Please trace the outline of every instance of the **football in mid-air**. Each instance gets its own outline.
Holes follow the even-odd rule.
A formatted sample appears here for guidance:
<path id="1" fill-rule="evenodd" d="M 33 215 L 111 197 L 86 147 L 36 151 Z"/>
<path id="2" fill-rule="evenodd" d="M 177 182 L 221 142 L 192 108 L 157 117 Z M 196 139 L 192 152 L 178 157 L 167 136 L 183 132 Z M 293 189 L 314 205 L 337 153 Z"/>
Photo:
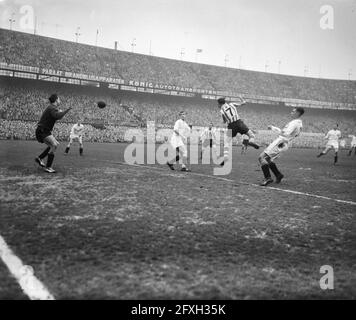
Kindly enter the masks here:
<path id="1" fill-rule="evenodd" d="M 106 107 L 106 103 L 102 101 L 99 101 L 97 104 L 97 106 L 101 109 L 105 108 Z"/>

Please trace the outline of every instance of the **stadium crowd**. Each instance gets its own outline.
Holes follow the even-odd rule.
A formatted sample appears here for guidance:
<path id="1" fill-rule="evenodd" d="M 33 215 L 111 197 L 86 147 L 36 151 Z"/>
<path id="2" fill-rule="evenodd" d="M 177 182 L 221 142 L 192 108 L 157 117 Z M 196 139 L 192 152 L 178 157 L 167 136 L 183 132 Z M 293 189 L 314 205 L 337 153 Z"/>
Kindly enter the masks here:
<path id="1" fill-rule="evenodd" d="M 356 103 L 356 81 L 341 81 L 287 76 L 198 64 L 96 47 L 0 29 L 0 62 L 32 66 L 99 76 L 117 77 L 122 79 L 154 82 L 196 88 L 219 90 L 229 90 L 250 95 L 261 95 L 290 98 L 351 103 Z M 125 131 L 129 128 L 146 126 L 147 121 L 155 121 L 156 128 L 172 128 L 179 111 L 184 110 L 187 114 L 187 122 L 195 127 L 204 127 L 213 122 L 216 127 L 224 127 L 215 101 L 198 98 L 188 98 L 138 93 L 108 89 L 21 79 L 0 78 L 0 139 L 34 139 L 34 128 L 48 102 L 48 93 L 57 92 L 61 98 L 62 103 L 61 108 L 73 107 L 72 111 L 56 126 L 56 135 L 61 140 L 67 140 L 70 128 L 79 118 L 87 127 L 85 140 L 96 142 L 114 142 L 123 141 Z M 356 126 L 355 111 L 307 108 L 303 131 L 312 135 L 305 135 L 304 145 L 314 146 L 319 137 L 311 134 L 325 133 L 337 123 L 345 136 L 353 133 Z M 271 124 L 282 128 L 288 120 L 290 108 L 280 105 L 249 104 L 239 110 L 241 116 L 250 128 L 257 131 L 264 130 Z M 98 109 L 97 101 L 105 101 L 108 106 L 104 109 Z M 261 140 L 269 140 L 268 135 L 264 134 Z"/>
<path id="2" fill-rule="evenodd" d="M 323 101 L 351 103 L 356 103 L 356 81 L 349 81 L 320 79 L 290 76 L 228 68 L 167 59 L 86 45 L 12 31 L 0 29 L 0 62 L 33 66 L 100 76 L 116 77 L 127 80 L 144 81 L 189 87 L 219 90 L 228 90 L 244 94 Z"/>
<path id="3" fill-rule="evenodd" d="M 154 121 L 159 128 L 171 128 L 177 119 L 177 113 L 183 109 L 187 114 L 187 121 L 194 126 L 207 126 L 211 121 L 216 126 L 223 126 L 220 114 L 215 101 L 208 100 L 126 92 L 125 93 L 114 90 L 67 85 L 57 85 L 56 88 L 62 102 L 61 108 L 73 107 L 72 111 L 61 121 L 74 124 L 79 118 L 85 123 L 95 125 L 138 127 L 145 127 L 148 121 Z M 47 104 L 48 93 L 53 91 L 52 84 L 25 80 L 13 80 L 11 85 L 9 81 L 2 86 L 0 93 L 0 118 L 8 120 L 37 121 Z M 338 122 L 343 132 L 351 134 L 356 126 L 355 111 L 320 109 L 306 109 L 306 115 L 304 119 L 304 132 L 325 133 Z M 282 106 L 248 104 L 247 106 L 240 108 L 240 113 L 245 122 L 254 130 L 264 130 L 271 124 L 282 127 L 288 119 L 291 108 Z M 99 109 L 95 104 L 101 100 L 105 101 L 108 106 L 104 109 Z"/>

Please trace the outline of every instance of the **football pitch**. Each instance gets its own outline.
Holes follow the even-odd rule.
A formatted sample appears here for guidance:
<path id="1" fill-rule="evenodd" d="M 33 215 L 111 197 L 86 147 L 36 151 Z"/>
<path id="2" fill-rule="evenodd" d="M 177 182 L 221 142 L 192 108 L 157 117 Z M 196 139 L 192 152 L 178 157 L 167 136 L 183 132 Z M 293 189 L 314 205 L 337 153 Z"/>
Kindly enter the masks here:
<path id="1" fill-rule="evenodd" d="M 213 165 L 193 165 L 191 173 L 170 171 L 168 167 L 159 165 L 129 166 L 124 163 L 125 144 L 85 144 L 84 157 L 79 157 L 78 147 L 74 144 L 68 157 L 62 154 L 66 143 L 62 143 L 54 163 L 57 174 L 50 175 L 40 170 L 33 160 L 44 149 L 39 143 L 26 141 L 0 141 L 0 235 L 23 264 L 33 268 L 35 276 L 55 299 L 329 299 L 356 299 L 355 251 L 356 235 L 356 156 L 348 157 L 346 151 L 341 152 L 338 166 L 334 166 L 332 153 L 317 160 L 318 149 L 290 149 L 277 163 L 286 177 L 282 184 L 264 188 L 257 185 L 263 179 L 257 160 L 259 152 L 249 148 L 247 155 L 240 155 L 240 147 L 233 150 L 233 171 L 226 177 L 213 177 Z M 18 280 L 0 259 L 0 299 L 27 299 L 28 295 L 22 290 Z M 334 272 L 334 290 L 320 289 L 320 267 L 330 265 Z"/>

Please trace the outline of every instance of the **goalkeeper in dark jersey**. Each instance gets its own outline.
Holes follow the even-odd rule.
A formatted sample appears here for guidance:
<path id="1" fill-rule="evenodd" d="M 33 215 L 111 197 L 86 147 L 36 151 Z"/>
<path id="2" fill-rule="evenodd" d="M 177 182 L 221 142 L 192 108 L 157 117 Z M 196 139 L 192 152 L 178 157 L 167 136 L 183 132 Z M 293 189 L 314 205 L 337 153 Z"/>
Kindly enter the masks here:
<path id="1" fill-rule="evenodd" d="M 72 109 L 70 108 L 64 111 L 59 110 L 58 107 L 60 104 L 60 100 L 57 94 L 52 94 L 49 98 L 50 105 L 45 109 L 41 117 L 36 129 L 36 137 L 37 141 L 41 143 L 46 143 L 47 147 L 34 161 L 42 167 L 43 167 L 46 172 L 51 173 L 57 172 L 52 168 L 56 150 L 59 144 L 55 137 L 51 134 L 56 121 L 61 119 Z M 47 162 L 46 164 L 42 161 L 47 157 Z"/>

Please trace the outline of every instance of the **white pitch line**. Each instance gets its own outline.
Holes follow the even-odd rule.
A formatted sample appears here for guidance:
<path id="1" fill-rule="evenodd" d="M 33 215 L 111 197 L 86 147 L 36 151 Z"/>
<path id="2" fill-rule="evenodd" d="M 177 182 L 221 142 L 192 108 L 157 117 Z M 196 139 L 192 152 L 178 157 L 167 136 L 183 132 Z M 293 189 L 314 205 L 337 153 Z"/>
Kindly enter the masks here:
<path id="1" fill-rule="evenodd" d="M 246 185 L 264 189 L 265 190 L 273 190 L 293 194 L 305 196 L 315 198 L 326 200 L 333 201 L 340 203 L 351 205 L 356 205 L 356 202 L 328 197 L 309 193 L 292 190 L 287 189 L 283 189 L 269 186 L 267 187 L 261 187 L 260 185 L 251 183 L 243 182 L 238 182 L 234 180 L 217 176 L 213 176 L 199 173 L 190 172 L 187 174 L 219 180 L 232 183 L 236 185 Z M 116 162 L 107 160 L 103 160 L 95 159 L 98 161 L 102 161 L 115 164 L 146 168 L 151 170 L 164 171 L 168 171 L 165 169 L 151 166 L 143 165 L 132 164 L 128 164 L 124 162 Z"/>
<path id="2" fill-rule="evenodd" d="M 32 300 L 54 300 L 54 298 L 49 292 L 46 288 L 35 276 L 32 267 L 24 265 L 20 259 L 16 256 L 8 246 L 2 236 L 0 234 L 0 256 L 2 260 L 5 264 L 11 273 L 16 279 L 24 293 Z"/>

